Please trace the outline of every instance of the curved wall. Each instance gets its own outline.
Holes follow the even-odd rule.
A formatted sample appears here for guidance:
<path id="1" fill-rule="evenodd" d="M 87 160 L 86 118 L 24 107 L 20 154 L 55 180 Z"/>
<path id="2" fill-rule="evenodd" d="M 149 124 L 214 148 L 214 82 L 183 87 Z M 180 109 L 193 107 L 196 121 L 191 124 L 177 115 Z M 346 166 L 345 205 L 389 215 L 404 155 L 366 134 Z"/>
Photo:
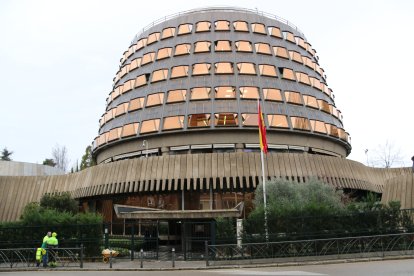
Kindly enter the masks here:
<path id="1" fill-rule="evenodd" d="M 125 160 L 95 166 L 76 173 L 57 176 L 0 176 L 0 221 L 12 221 L 18 219 L 25 205 L 30 202 L 39 201 L 42 195 L 46 193 L 58 193 L 66 191 L 71 193 L 73 197 L 85 200 L 89 198 L 111 198 L 117 195 L 130 195 L 139 196 L 172 193 L 183 190 L 189 194 L 193 191 L 209 191 L 210 187 L 215 192 L 221 193 L 228 191 L 253 191 L 258 184 L 261 175 L 260 158 L 260 153 L 241 153 L 220 153 L 171 155 Z M 341 158 L 318 155 L 291 153 L 282 154 L 267 154 L 266 159 L 266 176 L 271 177 L 282 177 L 305 183 L 312 177 L 316 177 L 338 188 L 348 188 L 374 191 L 379 193 L 383 192 L 385 181 L 400 175 L 410 173 L 410 168 L 394 169 L 381 169 L 367 167 L 360 163 Z"/>
<path id="2" fill-rule="evenodd" d="M 387 180 L 384 186 L 384 189 L 382 197 L 382 202 L 385 203 L 391 201 L 400 201 L 402 209 L 409 209 L 414 208 L 414 175 L 411 168 L 406 168 L 406 173 L 393 178 Z"/>
<path id="3" fill-rule="evenodd" d="M 134 39 L 121 60 L 120 68 L 114 80 L 114 86 L 107 100 L 106 110 L 100 120 L 99 136 L 94 140 L 94 153 L 99 163 L 117 156 L 139 151 L 144 140 L 150 140 L 148 148 L 158 154 L 170 154 L 174 147 L 198 145 L 203 135 L 214 136 L 208 145 L 218 144 L 222 145 L 240 143 L 240 149 L 248 149 L 248 144 L 258 142 L 252 131 L 257 131 L 257 98 L 261 103 L 267 127 L 268 143 L 276 148 L 282 146 L 303 147 L 304 151 L 324 151 L 329 154 L 343 157 L 348 155 L 351 149 L 348 136 L 343 126 L 341 113 L 336 107 L 332 91 L 327 85 L 324 71 L 319 65 L 315 51 L 300 31 L 280 21 L 258 13 L 245 10 L 219 8 L 188 12 L 150 27 Z"/>

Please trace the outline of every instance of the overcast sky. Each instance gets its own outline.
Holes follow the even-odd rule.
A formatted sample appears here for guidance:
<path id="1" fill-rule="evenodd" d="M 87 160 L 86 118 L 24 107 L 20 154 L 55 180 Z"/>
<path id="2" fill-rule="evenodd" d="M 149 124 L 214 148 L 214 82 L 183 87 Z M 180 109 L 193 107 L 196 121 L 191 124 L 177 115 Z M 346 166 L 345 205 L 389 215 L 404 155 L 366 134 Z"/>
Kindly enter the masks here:
<path id="1" fill-rule="evenodd" d="M 14 152 L 11 159 L 18 161 L 41 163 L 46 158 L 51 158 L 52 148 L 57 144 L 67 146 L 71 166 L 81 158 L 87 145 L 97 136 L 99 119 L 105 108 L 105 100 L 109 92 L 123 52 L 128 48 L 133 37 L 144 27 L 161 17 L 194 8 L 223 5 L 255 9 L 277 15 L 290 21 L 301 29 L 318 54 L 321 67 L 325 69 L 328 85 L 334 90 L 336 106 L 343 112 L 345 128 L 352 137 L 352 153 L 348 158 L 364 163 L 368 160 L 364 149 L 368 149 L 368 159 L 376 147 L 390 141 L 401 153 L 404 162 L 396 165 L 411 165 L 410 157 L 414 155 L 413 102 L 414 57 L 413 53 L 414 1 L 402 0 L 376 1 L 332 1 L 326 0 L 280 1 L 276 0 L 200 1 L 132 1 L 72 0 L 68 1 L 0 0 L 0 7 L 0 111 L 0 150 L 5 147 Z"/>

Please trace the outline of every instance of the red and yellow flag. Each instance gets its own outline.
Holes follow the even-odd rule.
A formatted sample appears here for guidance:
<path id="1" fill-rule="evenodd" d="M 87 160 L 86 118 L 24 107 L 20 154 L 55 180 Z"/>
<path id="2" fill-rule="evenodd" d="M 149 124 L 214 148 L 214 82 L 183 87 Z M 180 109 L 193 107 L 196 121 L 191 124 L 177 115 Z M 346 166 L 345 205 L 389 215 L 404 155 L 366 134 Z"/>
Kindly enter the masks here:
<path id="1" fill-rule="evenodd" d="M 263 114 L 261 110 L 260 102 L 258 100 L 258 123 L 259 131 L 260 147 L 262 151 L 266 154 L 268 151 L 268 147 L 266 137 L 266 128 L 265 123 L 263 118 Z"/>

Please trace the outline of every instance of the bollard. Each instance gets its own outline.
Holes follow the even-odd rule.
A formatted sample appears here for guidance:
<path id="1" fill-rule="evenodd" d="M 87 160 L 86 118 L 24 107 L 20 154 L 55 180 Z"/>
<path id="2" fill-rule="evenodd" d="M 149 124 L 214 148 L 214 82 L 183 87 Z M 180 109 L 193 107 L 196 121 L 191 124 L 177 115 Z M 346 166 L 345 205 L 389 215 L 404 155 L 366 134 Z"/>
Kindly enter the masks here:
<path id="1" fill-rule="evenodd" d="M 206 267 L 209 266 L 208 253 L 208 241 L 205 241 L 205 253 Z"/>
<path id="2" fill-rule="evenodd" d="M 84 248 L 83 244 L 81 244 L 80 253 L 80 268 L 83 268 L 83 262 Z"/>
<path id="3" fill-rule="evenodd" d="M 140 268 L 143 268 L 143 249 L 141 249 L 140 252 Z"/>
<path id="4" fill-rule="evenodd" d="M 172 267 L 175 268 L 175 248 L 172 248 Z"/>
<path id="5" fill-rule="evenodd" d="M 110 248 L 110 254 L 109 259 L 110 267 L 112 270 L 112 251 Z"/>

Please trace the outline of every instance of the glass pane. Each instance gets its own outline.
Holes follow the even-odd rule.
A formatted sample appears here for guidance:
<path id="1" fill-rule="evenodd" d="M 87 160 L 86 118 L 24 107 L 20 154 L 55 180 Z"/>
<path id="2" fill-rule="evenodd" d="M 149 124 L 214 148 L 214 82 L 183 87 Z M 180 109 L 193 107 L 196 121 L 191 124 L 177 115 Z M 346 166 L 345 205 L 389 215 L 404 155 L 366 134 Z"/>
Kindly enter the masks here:
<path id="1" fill-rule="evenodd" d="M 157 60 L 159 60 L 170 57 L 172 52 L 172 48 L 161 48 L 163 49 L 159 49 L 157 55 Z"/>
<path id="2" fill-rule="evenodd" d="M 123 86 L 122 93 L 125 93 L 133 89 L 133 87 L 135 80 L 128 80 L 130 81 L 126 81 Z"/>
<path id="3" fill-rule="evenodd" d="M 255 43 L 256 54 L 257 53 L 271 55 L 272 55 L 271 50 L 269 44 L 263 43 Z"/>
<path id="4" fill-rule="evenodd" d="M 237 65 L 239 72 L 239 74 L 243 74 L 256 75 L 256 71 L 255 66 L 253 63 L 238 63 Z"/>
<path id="5" fill-rule="evenodd" d="M 291 117 L 292 126 L 294 129 L 309 130 L 310 130 L 309 122 L 307 118 L 299 117 Z"/>
<path id="6" fill-rule="evenodd" d="M 146 46 L 147 40 L 147 38 L 143 38 L 139 40 L 136 45 L 136 51 L 137 51 L 141 49 Z"/>
<path id="7" fill-rule="evenodd" d="M 252 28 L 252 32 L 262 34 L 267 34 L 266 32 L 265 25 L 260 23 L 253 23 L 251 24 Z"/>
<path id="8" fill-rule="evenodd" d="M 208 75 L 210 72 L 211 64 L 207 63 L 203 63 L 199 64 L 194 64 L 192 70 L 192 75 Z"/>
<path id="9" fill-rule="evenodd" d="M 144 103 L 144 97 L 140 97 L 142 98 L 136 98 L 131 100 L 129 106 L 129 112 L 137 110 L 142 108 Z"/>
<path id="10" fill-rule="evenodd" d="M 264 96 L 265 100 L 274 101 L 276 101 L 283 102 L 282 95 L 281 96 L 281 91 L 280 89 L 268 88 L 264 88 L 263 91 Z"/>
<path id="11" fill-rule="evenodd" d="M 215 87 L 215 98 L 220 99 L 218 98 L 225 99 L 232 99 L 236 98 L 236 92 L 235 87 L 229 86 L 222 86 L 220 87 Z"/>
<path id="12" fill-rule="evenodd" d="M 326 124 L 327 130 L 328 135 L 335 136 L 335 137 L 339 137 L 338 128 L 335 126 L 330 124 Z"/>
<path id="13" fill-rule="evenodd" d="M 211 89 L 210 87 L 197 87 L 191 89 L 191 98 L 189 99 L 193 100 L 210 99 L 210 95 Z"/>
<path id="14" fill-rule="evenodd" d="M 122 136 L 120 137 L 124 137 L 135 136 L 137 133 L 139 125 L 139 123 L 131 123 L 133 124 L 128 124 L 123 126 L 122 129 Z"/>
<path id="15" fill-rule="evenodd" d="M 219 63 L 215 63 L 215 73 L 218 74 L 232 74 L 234 73 L 233 68 L 233 64 L 229 62 L 221 62 Z"/>
<path id="16" fill-rule="evenodd" d="M 215 31 L 226 31 L 230 30 L 230 23 L 229 21 L 221 20 L 220 20 L 215 22 Z"/>
<path id="17" fill-rule="evenodd" d="M 159 40 L 160 36 L 160 33 L 158 32 L 154 33 L 153 33 L 148 36 L 147 45 L 149 45 Z"/>
<path id="18" fill-rule="evenodd" d="M 296 44 L 296 41 L 293 34 L 290 32 L 283 32 L 283 35 L 286 40 L 291 42 L 295 44 Z"/>
<path id="19" fill-rule="evenodd" d="M 287 102 L 290 103 L 302 105 L 302 99 L 300 93 L 297 92 L 285 91 L 285 97 Z"/>
<path id="20" fill-rule="evenodd" d="M 243 113 L 242 115 L 241 113 L 242 119 L 242 125 L 245 126 L 258 126 L 258 114 L 250 113 Z"/>
<path id="21" fill-rule="evenodd" d="M 163 29 L 162 34 L 162 39 L 164 39 L 169 38 L 174 36 L 175 34 L 176 29 L 174 27 L 171 27 Z"/>
<path id="22" fill-rule="evenodd" d="M 317 132 L 325 134 L 327 133 L 325 123 L 321 121 L 315 120 L 310 120 L 311 126 L 314 132 Z"/>
<path id="23" fill-rule="evenodd" d="M 188 76 L 188 66 L 175 66 L 177 67 L 173 67 L 171 73 L 171 78 L 177 78 L 184 77 Z"/>
<path id="24" fill-rule="evenodd" d="M 329 104 L 329 103 L 323 100 L 317 100 L 319 105 L 320 109 L 321 110 L 327 113 L 330 113 Z"/>
<path id="25" fill-rule="evenodd" d="M 259 99 L 259 89 L 256 87 L 241 87 L 239 88 L 240 92 L 240 98 L 245 99 Z"/>
<path id="26" fill-rule="evenodd" d="M 303 64 L 303 62 L 301 54 L 295 51 L 289 51 L 289 53 L 291 60 L 295 61 L 299 63 Z"/>
<path id="27" fill-rule="evenodd" d="M 188 34 L 191 33 L 193 25 L 188 23 L 187 24 L 183 24 L 179 25 L 178 30 L 178 35 Z"/>
<path id="28" fill-rule="evenodd" d="M 304 73 L 300 72 L 296 72 L 296 77 L 298 81 L 307 85 L 310 85 L 310 80 L 308 75 Z"/>
<path id="29" fill-rule="evenodd" d="M 317 79 L 313 77 L 309 77 L 311 85 L 315 88 L 321 91 L 322 91 L 322 87 L 321 82 Z"/>
<path id="30" fill-rule="evenodd" d="M 196 32 L 201 32 L 210 31 L 211 23 L 207 21 L 204 21 L 196 23 Z"/>
<path id="31" fill-rule="evenodd" d="M 210 52 L 210 50 L 211 42 L 207 41 L 198 41 L 200 42 L 196 42 L 195 45 L 194 53 Z"/>
<path id="32" fill-rule="evenodd" d="M 174 55 L 177 56 L 182 55 L 186 55 L 190 53 L 191 48 L 191 44 L 178 44 L 180 45 L 176 45 L 175 51 Z"/>
<path id="33" fill-rule="evenodd" d="M 252 43 L 249 41 L 236 41 L 235 46 L 236 44 L 236 51 L 241 52 L 253 52 L 252 47 Z"/>
<path id="34" fill-rule="evenodd" d="M 132 60 L 129 68 L 129 71 L 132 71 L 140 66 L 141 62 L 141 58 L 137 58 L 137 59 Z"/>
<path id="35" fill-rule="evenodd" d="M 287 116 L 285 115 L 267 115 L 268 120 L 269 124 L 270 127 L 279 128 L 289 128 L 288 122 L 287 120 Z"/>
<path id="36" fill-rule="evenodd" d="M 260 75 L 266 76 L 277 77 L 276 68 L 274 65 L 265 65 L 261 64 L 260 66 L 259 64 Z"/>
<path id="37" fill-rule="evenodd" d="M 280 30 L 280 28 L 276 27 L 268 27 L 269 35 L 274 36 L 272 37 L 282 38 L 282 34 Z"/>
<path id="38" fill-rule="evenodd" d="M 107 111 L 104 116 L 105 120 L 105 124 L 106 123 L 113 119 L 113 109 L 112 109 L 108 111 Z"/>
<path id="39" fill-rule="evenodd" d="M 146 74 L 138 76 L 135 80 L 135 88 L 138 87 L 142 86 L 147 84 L 149 76 L 149 74 Z"/>
<path id="40" fill-rule="evenodd" d="M 302 48 L 306 50 L 306 48 L 305 41 L 300 37 L 295 37 L 295 39 L 298 45 Z"/>
<path id="41" fill-rule="evenodd" d="M 275 56 L 287 59 L 289 59 L 288 52 L 286 48 L 282 47 L 275 46 L 274 45 L 273 50 Z"/>
<path id="42" fill-rule="evenodd" d="M 168 69 L 159 69 L 161 70 L 157 70 L 153 72 L 152 77 L 151 83 L 158 82 L 156 81 L 161 81 L 166 79 L 168 74 Z"/>
<path id="43" fill-rule="evenodd" d="M 238 126 L 238 120 L 237 118 L 238 114 L 236 113 L 218 113 L 220 114 L 215 114 L 215 126 Z"/>
<path id="44" fill-rule="evenodd" d="M 147 100 L 146 108 L 147 107 L 153 106 L 160 105 L 163 103 L 164 93 L 154 93 L 156 94 L 152 94 L 148 95 Z"/>
<path id="45" fill-rule="evenodd" d="M 210 114 L 193 114 L 188 116 L 188 127 L 209 127 L 210 125 Z"/>
<path id="46" fill-rule="evenodd" d="M 316 98 L 312 96 L 308 95 L 303 95 L 304 99 L 305 105 L 316 109 L 319 109 L 318 103 Z"/>
<path id="47" fill-rule="evenodd" d="M 182 102 L 186 100 L 186 90 L 182 89 L 183 90 L 174 90 L 168 91 L 167 102 L 167 103 Z"/>
<path id="48" fill-rule="evenodd" d="M 145 133 L 156 132 L 159 130 L 160 119 L 155 119 L 151 120 L 143 121 L 141 127 L 141 134 Z"/>
<path id="49" fill-rule="evenodd" d="M 153 52 L 149 52 L 151 53 L 148 53 L 144 55 L 143 54 L 141 65 L 144 65 L 150 63 L 154 61 L 155 53 Z"/>
<path id="50" fill-rule="evenodd" d="M 126 113 L 126 111 L 128 108 L 128 103 L 123 103 L 119 105 L 116 108 L 115 117 L 117 117 L 125 113 Z"/>
<path id="51" fill-rule="evenodd" d="M 165 117 L 164 119 L 163 126 L 163 130 L 182 129 L 184 125 L 184 116 L 174 116 L 170 117 Z"/>
<path id="52" fill-rule="evenodd" d="M 119 139 L 120 138 L 121 130 L 122 132 L 122 127 L 120 127 L 112 129 L 109 131 L 108 142 Z"/>
<path id="53" fill-rule="evenodd" d="M 217 41 L 215 41 L 215 51 L 220 52 L 232 51 L 231 45 L 231 41 L 221 40 Z"/>
<path id="54" fill-rule="evenodd" d="M 247 32 L 249 31 L 247 22 L 243 21 L 235 21 L 234 23 L 233 21 L 234 30 L 237 31 L 243 32 Z"/>
<path id="55" fill-rule="evenodd" d="M 290 80 L 293 80 L 294 82 L 295 79 L 293 70 L 288 68 L 279 67 L 279 71 L 282 75 L 282 78 Z"/>

